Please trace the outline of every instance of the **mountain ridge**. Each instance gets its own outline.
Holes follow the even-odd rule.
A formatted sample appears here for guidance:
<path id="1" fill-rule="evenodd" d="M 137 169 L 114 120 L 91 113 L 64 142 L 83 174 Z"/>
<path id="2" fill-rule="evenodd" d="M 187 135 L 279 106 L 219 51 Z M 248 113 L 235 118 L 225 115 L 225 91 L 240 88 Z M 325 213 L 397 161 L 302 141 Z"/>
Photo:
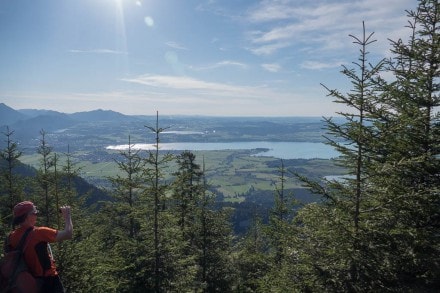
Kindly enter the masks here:
<path id="1" fill-rule="evenodd" d="M 126 115 L 115 111 L 98 109 L 90 111 L 78 112 L 69 114 L 52 110 L 40 109 L 19 109 L 17 110 L 10 107 L 3 103 L 0 103 L 0 127 L 8 126 L 9 127 L 23 129 L 27 127 L 34 128 L 39 125 L 44 128 L 55 130 L 53 125 L 61 125 L 62 128 L 80 122 L 118 122 L 137 121 L 141 119 L 140 116 L 136 116 Z M 51 123 L 47 120 L 52 117 L 58 123 Z"/>
<path id="2" fill-rule="evenodd" d="M 21 120 L 27 119 L 29 117 L 28 116 L 10 107 L 3 103 L 0 103 L 0 124 L 1 126 L 5 125 L 13 124 Z"/>
<path id="3" fill-rule="evenodd" d="M 82 148 L 82 144 L 98 144 L 108 145 L 125 140 L 129 135 L 138 139 L 146 135 L 152 135 L 144 128 L 156 125 L 157 121 L 157 115 L 127 115 L 110 110 L 99 109 L 85 112 L 63 113 L 51 110 L 43 110 L 29 109 L 15 110 L 1 103 L 0 112 L 6 112 L 0 125 L 0 131 L 5 133 L 7 127 L 14 132 L 14 137 L 24 146 L 33 147 L 40 136 L 41 131 L 51 135 L 52 143 L 68 144 L 72 147 Z M 160 120 L 160 127 L 170 131 L 164 132 L 163 141 L 172 142 L 206 142 L 259 141 L 322 141 L 322 136 L 324 125 L 321 117 L 244 117 L 207 116 L 195 115 L 191 116 L 173 115 L 161 115 Z"/>

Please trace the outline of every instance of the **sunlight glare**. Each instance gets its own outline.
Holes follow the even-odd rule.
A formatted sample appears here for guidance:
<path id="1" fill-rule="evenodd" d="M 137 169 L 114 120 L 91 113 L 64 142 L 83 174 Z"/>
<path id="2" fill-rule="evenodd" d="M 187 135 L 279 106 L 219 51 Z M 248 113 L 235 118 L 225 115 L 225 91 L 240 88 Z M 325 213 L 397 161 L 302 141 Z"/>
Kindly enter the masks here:
<path id="1" fill-rule="evenodd" d="M 118 48 L 116 49 L 122 52 L 127 52 L 128 50 L 127 45 L 126 32 L 124 14 L 124 6 L 123 4 L 124 0 L 113 0 L 115 1 L 116 11 L 116 16 L 115 14 L 116 22 L 116 26 L 117 32 L 119 36 L 117 43 Z M 124 60 L 125 73 L 129 72 L 128 71 L 128 62 L 127 60 L 128 59 Z M 125 53 L 125 57 L 126 59 L 126 55 Z"/>
<path id="2" fill-rule="evenodd" d="M 152 27 L 154 26 L 154 22 L 153 18 L 152 18 L 148 16 L 147 15 L 144 19 L 145 22 L 148 27 Z"/>

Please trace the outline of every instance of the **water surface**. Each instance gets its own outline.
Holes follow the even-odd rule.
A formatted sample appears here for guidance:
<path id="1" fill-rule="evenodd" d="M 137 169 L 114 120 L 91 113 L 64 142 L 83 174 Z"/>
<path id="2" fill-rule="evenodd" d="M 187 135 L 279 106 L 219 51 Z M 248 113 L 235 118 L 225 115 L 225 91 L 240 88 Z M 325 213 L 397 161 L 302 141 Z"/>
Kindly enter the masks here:
<path id="1" fill-rule="evenodd" d="M 330 159 L 338 156 L 339 154 L 331 147 L 323 143 L 303 142 L 273 142 L 260 141 L 256 142 L 239 142 L 205 143 L 196 142 L 172 143 L 160 143 L 160 150 L 171 150 L 176 151 L 180 150 L 199 151 L 230 150 L 238 150 L 242 149 L 246 150 L 259 149 L 265 149 L 256 155 L 258 156 L 268 156 L 283 159 L 308 159 L 317 158 Z M 154 144 L 133 144 L 132 149 L 150 150 L 154 150 Z M 128 145 L 115 145 L 109 146 L 105 149 L 112 150 L 128 150 Z"/>

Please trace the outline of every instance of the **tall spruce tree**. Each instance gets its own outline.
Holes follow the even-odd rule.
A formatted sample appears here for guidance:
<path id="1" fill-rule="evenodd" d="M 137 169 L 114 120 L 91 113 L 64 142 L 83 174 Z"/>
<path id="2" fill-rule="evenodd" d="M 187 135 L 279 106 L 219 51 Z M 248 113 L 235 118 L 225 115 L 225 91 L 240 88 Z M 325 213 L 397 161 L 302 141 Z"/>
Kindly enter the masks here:
<path id="1" fill-rule="evenodd" d="M 128 150 L 120 152 L 121 160 L 115 160 L 122 175 L 117 174 L 115 178 L 109 178 L 113 186 L 114 200 L 115 198 L 114 204 L 116 213 L 115 215 L 119 220 L 117 221 L 120 225 L 121 230 L 127 233 L 126 237 L 131 238 L 137 237 L 140 227 L 136 209 L 139 205 L 140 201 L 140 197 L 139 193 L 142 187 L 142 179 L 143 161 L 139 154 L 139 150 L 134 150 L 131 141 L 130 136 L 128 139 Z"/>
<path id="2" fill-rule="evenodd" d="M 18 148 L 18 144 L 13 139 L 14 131 L 10 130 L 9 127 L 6 127 L 6 132 L 3 133 L 6 139 L 6 147 L 0 151 L 0 165 L 1 175 L 0 180 L 1 184 L 0 189 L 1 194 L 0 201 L 1 205 L 0 214 L 2 221 L 2 227 L 7 227 L 11 228 L 12 222 L 12 210 L 15 204 L 22 200 L 24 196 L 23 187 L 23 179 L 16 171 L 22 153 Z"/>
<path id="3" fill-rule="evenodd" d="M 385 290 L 394 292 L 411 291 L 434 292 L 439 286 L 439 185 L 439 109 L 438 84 L 439 38 L 438 33 L 439 5 L 437 1 L 419 1 L 417 12 L 408 12 L 411 33 L 407 45 L 401 39 L 392 43 L 394 57 L 387 63 L 396 80 L 387 83 L 379 78 L 363 79 L 344 68 L 343 73 L 354 80 L 355 95 L 345 96 L 331 89 L 330 96 L 356 110 L 356 116 L 343 114 L 348 122 L 338 126 L 328 119 L 330 133 L 343 141 L 329 141 L 342 155 L 340 162 L 349 169 L 351 176 L 341 180 L 322 185 L 305 180 L 312 189 L 326 198 L 325 204 L 309 205 L 301 211 L 298 220 L 301 224 L 308 256 L 316 256 L 309 259 L 315 271 L 309 277 L 315 280 L 315 288 L 349 291 Z M 361 56 L 360 70 L 362 78 L 365 74 Z M 374 74 L 382 74 L 380 67 L 372 67 L 378 69 Z M 361 40 L 358 44 L 368 43 Z M 314 220 L 318 216 L 322 221 Z M 331 237 L 332 233 L 339 238 Z"/>
<path id="4" fill-rule="evenodd" d="M 261 218 L 254 209 L 252 217 L 252 222 L 246 234 L 235 244 L 234 263 L 237 273 L 236 287 L 238 292 L 258 292 L 257 290 L 261 287 L 260 282 L 263 277 L 267 275 L 273 262 L 267 253 L 269 246 L 269 241 L 267 238 L 267 233 L 264 232 L 264 225 Z"/>
<path id="5" fill-rule="evenodd" d="M 230 256 L 231 250 L 232 234 L 232 230 L 230 222 L 230 210 L 222 208 L 215 208 L 215 194 L 209 191 L 208 185 L 205 174 L 205 164 L 203 159 L 202 183 L 201 181 L 200 194 L 195 211 L 196 220 L 195 231 L 195 245 L 197 253 L 196 257 L 198 269 L 197 276 L 197 284 L 201 284 L 202 292 L 231 292 L 235 278 L 233 275 L 232 260 Z"/>
<path id="6" fill-rule="evenodd" d="M 89 211 L 84 202 L 84 195 L 79 194 L 76 184 L 79 175 L 80 169 L 74 159 L 69 147 L 68 152 L 58 159 L 59 155 L 54 155 L 54 171 L 57 175 L 55 176 L 56 184 L 56 192 L 58 200 L 58 206 L 69 205 L 72 211 L 72 219 L 74 227 L 74 236 L 72 240 L 59 243 L 55 246 L 53 251 L 56 256 L 57 268 L 62 278 L 63 284 L 67 291 L 72 292 L 77 291 L 77 288 L 80 287 L 85 290 L 91 288 L 83 285 L 85 284 L 83 273 L 90 273 L 89 268 L 87 263 L 88 257 L 81 255 L 85 252 L 81 242 L 84 236 L 83 232 L 89 229 L 86 226 Z M 57 229 L 63 229 L 64 222 L 60 218 Z M 63 164 L 56 165 L 58 161 L 63 161 Z"/>
<path id="7" fill-rule="evenodd" d="M 268 268 L 265 274 L 258 281 L 258 291 L 264 292 L 274 290 L 281 292 L 296 290 L 292 285 L 297 283 L 297 275 L 295 272 L 297 266 L 296 259 L 296 248 L 298 236 L 297 228 L 292 222 L 294 218 L 295 211 L 295 207 L 299 203 L 295 200 L 293 192 L 288 192 L 285 188 L 285 183 L 287 179 L 288 170 L 285 167 L 283 159 L 279 168 L 279 176 L 278 183 L 275 187 L 274 196 L 274 205 L 270 211 L 269 220 L 268 224 L 263 229 L 267 243 L 267 249 L 266 251 L 268 263 Z"/>
<path id="8" fill-rule="evenodd" d="M 368 236 L 370 230 L 369 219 L 371 213 L 378 205 L 368 179 L 377 175 L 373 164 L 378 142 L 376 137 L 378 130 L 376 123 L 376 118 L 383 109 L 377 98 L 380 93 L 380 85 L 384 82 L 378 77 L 385 63 L 381 60 L 374 67 L 368 60 L 368 53 L 367 48 L 375 41 L 372 37 L 373 33 L 367 35 L 364 24 L 361 38 L 350 35 L 359 47 L 360 54 L 352 69 L 344 66 L 342 72 L 351 82 L 353 87 L 347 94 L 343 94 L 336 90 L 327 89 L 330 96 L 334 98 L 336 103 L 340 103 L 346 105 L 346 110 L 336 113 L 345 118 L 345 122 L 341 124 L 335 122 L 330 118 L 326 120 L 328 132 L 327 143 L 341 153 L 336 162 L 348 170 L 347 176 L 338 180 L 328 181 L 323 185 L 299 176 L 314 192 L 323 196 L 324 202 L 318 205 L 310 205 L 299 213 L 298 221 L 304 224 L 302 231 L 306 240 L 304 247 L 311 250 L 305 253 L 313 258 L 304 258 L 313 262 L 318 288 L 331 288 L 331 290 L 355 292 L 380 288 L 380 284 L 376 284 L 376 274 L 381 271 L 374 267 L 380 259 L 374 259 L 369 244 Z M 309 215 L 323 214 L 319 223 Z"/>
<path id="9" fill-rule="evenodd" d="M 160 141 L 160 133 L 165 130 L 159 127 L 159 116 L 157 112 L 156 123 L 155 127 L 151 126 L 145 126 L 154 134 L 155 138 L 154 149 L 149 151 L 148 156 L 146 159 L 146 167 L 144 173 L 147 185 L 145 192 L 146 197 L 151 201 L 150 203 L 152 207 L 152 229 L 153 233 L 152 237 L 153 241 L 154 267 L 152 279 L 153 282 L 152 287 L 156 293 L 165 291 L 164 290 L 166 279 L 166 275 L 164 267 L 164 247 L 163 242 L 165 238 L 164 234 L 165 226 L 165 217 L 160 216 L 165 210 L 166 206 L 165 195 L 166 189 L 166 185 L 162 183 L 164 176 L 164 170 L 163 165 L 168 163 L 171 159 L 170 155 L 161 157 L 159 153 Z"/>
<path id="10" fill-rule="evenodd" d="M 170 153 L 160 153 L 160 134 L 166 129 L 159 127 L 159 116 L 157 112 L 155 126 L 146 126 L 154 136 L 154 148 L 148 151 L 143 172 L 143 180 L 144 184 L 143 199 L 148 208 L 144 216 L 147 227 L 145 236 L 147 241 L 153 241 L 150 253 L 153 261 L 152 266 L 152 273 L 147 274 L 145 277 L 148 281 L 149 291 L 154 292 L 187 291 L 191 286 L 191 282 L 193 278 L 194 272 L 191 268 L 189 260 L 185 254 L 185 242 L 181 236 L 176 218 L 170 209 L 169 199 L 168 195 L 171 191 L 169 182 L 165 179 L 167 175 L 166 171 L 173 157 Z"/>
<path id="11" fill-rule="evenodd" d="M 39 210 L 41 214 L 41 219 L 45 221 L 42 223 L 46 226 L 52 226 L 56 225 L 56 215 L 57 213 L 53 196 L 54 184 L 54 174 L 53 170 L 54 164 L 54 158 L 53 147 L 48 144 L 46 131 L 43 128 L 40 132 L 40 138 L 37 152 L 40 156 L 40 164 L 35 181 L 35 192 L 34 196 L 36 204 L 39 205 Z"/>
<path id="12" fill-rule="evenodd" d="M 109 180 L 112 184 L 112 189 L 110 192 L 114 200 L 105 203 L 100 212 L 100 217 L 103 219 L 100 224 L 105 231 L 112 231 L 107 235 L 102 235 L 109 246 L 105 247 L 105 255 L 112 255 L 111 260 L 105 261 L 109 267 L 113 267 L 108 273 L 119 281 L 113 285 L 118 292 L 142 292 L 146 290 L 145 282 L 145 276 L 153 272 L 150 270 L 151 264 L 145 257 L 147 248 L 152 250 L 152 246 L 148 243 L 144 243 L 145 239 L 143 236 L 142 224 L 145 220 L 146 207 L 142 200 L 142 191 L 144 187 L 142 178 L 144 170 L 144 162 L 139 150 L 134 149 L 131 140 L 129 135 L 128 142 L 128 147 L 127 151 L 121 151 L 115 161 L 118 167 L 118 174 L 114 177 L 110 177 Z"/>
<path id="13" fill-rule="evenodd" d="M 279 169 L 280 176 L 279 179 L 279 184 L 276 186 L 274 194 L 274 207 L 270 210 L 269 223 L 267 227 L 266 232 L 270 241 L 273 258 L 275 266 L 278 266 L 283 260 L 287 246 L 285 241 L 285 237 L 287 233 L 286 229 L 288 228 L 289 224 L 293 217 L 293 203 L 292 195 L 286 194 L 285 185 L 287 171 L 285 168 L 283 159 L 281 161 L 281 165 Z"/>
<path id="14" fill-rule="evenodd" d="M 390 286 L 406 291 L 418 290 L 428 292 L 440 287 L 440 236 L 438 232 L 440 225 L 440 157 L 440 117 L 439 110 L 440 102 L 439 93 L 440 29 L 439 25 L 440 15 L 440 4 L 434 0 L 422 0 L 415 11 L 407 11 L 409 35 L 408 41 L 399 40 L 391 42 L 393 57 L 389 63 L 391 71 L 396 79 L 385 88 L 382 102 L 390 109 L 381 129 L 381 160 L 381 175 L 375 178 L 374 185 L 381 193 L 382 213 L 377 225 L 386 229 L 386 235 L 380 238 L 385 242 L 384 249 L 389 272 L 387 281 Z"/>
<path id="15" fill-rule="evenodd" d="M 188 240 L 190 245 L 193 245 L 195 221 L 196 221 L 195 214 L 196 208 L 201 199 L 202 192 L 201 191 L 203 186 L 201 183 L 203 173 L 201 170 L 199 165 L 195 162 L 196 158 L 194 154 L 189 151 L 185 151 L 177 157 L 177 162 L 178 170 L 174 174 L 176 177 L 173 188 L 173 207 L 176 211 L 176 216 L 179 218 L 178 223 L 184 238 Z"/>
<path id="16" fill-rule="evenodd" d="M 231 246 L 231 228 L 228 219 L 228 211 L 221 209 L 215 209 L 214 195 L 208 191 L 204 167 L 201 169 L 200 165 L 196 163 L 196 157 L 191 151 L 184 151 L 177 158 L 177 170 L 174 174 L 175 178 L 173 183 L 172 206 L 182 238 L 185 243 L 185 250 L 181 260 L 187 262 L 187 269 L 194 271 L 192 286 L 193 292 L 229 292 L 232 287 L 232 274 L 229 254 Z"/>

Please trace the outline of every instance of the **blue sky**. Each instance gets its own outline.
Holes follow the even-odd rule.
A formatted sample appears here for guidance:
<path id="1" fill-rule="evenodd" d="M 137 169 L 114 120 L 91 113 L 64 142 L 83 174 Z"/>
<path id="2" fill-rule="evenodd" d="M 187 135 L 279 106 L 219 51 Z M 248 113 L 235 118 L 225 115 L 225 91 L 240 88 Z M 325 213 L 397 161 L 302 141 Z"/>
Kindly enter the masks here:
<path id="1" fill-rule="evenodd" d="M 408 37 L 406 10 L 415 10 L 417 1 L 411 0 L 152 0 L 1 0 L 0 7 L 0 101 L 16 109 L 50 109 L 68 113 L 98 109 L 112 110 L 127 114 L 158 115 L 277 116 L 334 116 L 338 108 L 320 84 L 346 92 L 350 87 L 349 81 L 339 73 L 343 64 L 348 66 L 357 59 L 359 48 L 353 45 L 349 33 L 360 37 L 364 20 L 368 32 L 374 32 L 375 43 L 369 48 L 371 61 L 389 56 L 389 40 Z"/>

